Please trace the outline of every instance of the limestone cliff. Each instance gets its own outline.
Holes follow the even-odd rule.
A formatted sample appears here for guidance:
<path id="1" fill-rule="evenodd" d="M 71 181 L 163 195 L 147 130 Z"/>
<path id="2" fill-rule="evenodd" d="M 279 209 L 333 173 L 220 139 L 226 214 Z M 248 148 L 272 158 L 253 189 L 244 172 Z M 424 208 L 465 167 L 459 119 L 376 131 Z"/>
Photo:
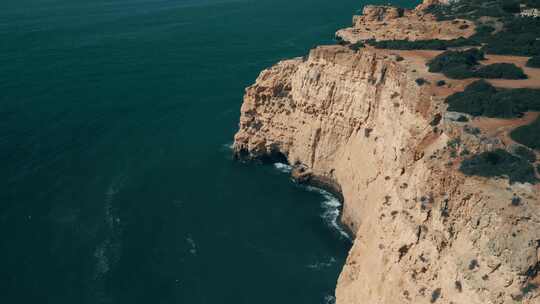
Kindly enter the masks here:
<path id="1" fill-rule="evenodd" d="M 413 10 L 404 9 L 390 6 L 379 6 L 369 5 L 364 7 L 362 15 L 353 17 L 353 26 L 337 31 L 336 36 L 337 38 L 348 42 L 355 43 L 359 41 L 371 39 L 380 40 L 406 39 L 412 41 L 417 40 L 436 39 L 447 40 L 471 36 L 475 31 L 475 26 L 473 22 L 461 19 L 453 20 L 439 21 L 432 15 L 425 12 L 425 9 L 431 5 L 434 1 L 426 1 Z"/>
<path id="2" fill-rule="evenodd" d="M 460 146 L 466 144 L 471 153 L 506 145 L 505 141 L 477 136 L 463 131 L 463 122 L 456 121 L 454 113 L 445 113 L 444 97 L 465 85 L 467 81 L 447 80 L 451 85 L 440 88 L 434 84 L 441 76 L 427 72 L 425 65 L 426 52 L 396 52 L 366 48 L 356 51 L 347 46 L 317 46 L 307 57 L 283 61 L 262 72 L 253 86 L 247 88 L 241 111 L 240 128 L 235 137 L 234 149 L 237 156 L 246 159 L 284 156 L 301 174 L 303 180 L 322 182 L 341 192 L 344 202 L 342 221 L 355 235 L 354 244 L 339 279 L 336 290 L 336 302 L 340 304 L 363 303 L 540 303 L 537 289 L 540 254 L 540 203 L 538 199 L 538 186 L 517 183 L 509 184 L 508 180 L 465 176 L 458 169 Z M 511 204 L 519 196 L 520 204 Z M 450 145 L 458 154 L 452 156 Z M 462 140 L 456 143 L 451 140 L 458 137 Z"/>

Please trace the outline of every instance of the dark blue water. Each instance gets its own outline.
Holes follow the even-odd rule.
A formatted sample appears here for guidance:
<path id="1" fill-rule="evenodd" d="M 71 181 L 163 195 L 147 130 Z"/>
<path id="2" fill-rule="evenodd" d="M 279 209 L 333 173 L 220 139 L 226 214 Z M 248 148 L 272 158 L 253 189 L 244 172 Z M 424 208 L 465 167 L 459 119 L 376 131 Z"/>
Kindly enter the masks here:
<path id="1" fill-rule="evenodd" d="M 350 23 L 352 13 L 361 8 L 362 1 L 352 0 L 91 0 L 2 0 L 0 18 L 0 303 L 323 303 L 330 299 L 350 243 L 334 225 L 337 207 L 332 197 L 294 185 L 285 174 L 274 167 L 234 163 L 228 146 L 236 130 L 244 87 L 253 82 L 260 70 L 284 58 L 304 55 L 315 44 L 332 43 L 333 31 Z"/>

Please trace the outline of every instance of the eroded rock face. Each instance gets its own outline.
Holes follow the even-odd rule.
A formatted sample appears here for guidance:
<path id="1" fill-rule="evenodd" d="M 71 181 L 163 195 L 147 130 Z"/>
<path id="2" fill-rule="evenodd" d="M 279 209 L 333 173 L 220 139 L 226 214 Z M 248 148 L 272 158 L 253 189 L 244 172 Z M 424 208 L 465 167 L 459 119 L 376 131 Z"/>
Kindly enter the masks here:
<path id="1" fill-rule="evenodd" d="M 354 51 L 342 46 L 325 46 L 313 49 L 306 60 L 301 58 L 283 61 L 262 72 L 254 85 L 247 89 L 241 111 L 240 128 L 235 137 L 234 150 L 242 158 L 260 158 L 269 155 L 284 155 L 291 164 L 304 168 L 297 173 L 300 178 L 315 177 L 338 185 L 344 200 L 342 221 L 355 233 L 354 243 L 337 285 L 336 296 L 338 304 L 365 303 L 513 303 L 539 303 L 537 284 L 540 253 L 540 212 L 537 187 L 526 184 L 509 185 L 507 180 L 463 176 L 457 169 L 456 160 L 449 155 L 447 146 L 450 138 L 461 136 L 470 148 L 480 150 L 485 148 L 482 140 L 464 133 L 460 124 L 444 115 L 443 97 L 433 93 L 434 84 L 418 85 L 415 81 L 421 68 L 408 59 L 403 61 L 388 53 L 369 49 Z M 514 196 L 520 196 L 519 204 L 512 204 Z"/>
<path id="2" fill-rule="evenodd" d="M 391 6 L 380 6 L 368 5 L 364 7 L 363 12 L 364 19 L 367 21 L 387 21 L 402 17 L 403 17 L 405 9 Z"/>
<path id="3" fill-rule="evenodd" d="M 433 15 L 425 12 L 426 9 L 433 5 L 442 2 L 435 0 L 426 0 L 414 10 L 410 10 L 387 6 L 375 6 L 369 5 L 364 8 L 362 16 L 353 16 L 353 26 L 337 31 L 336 37 L 344 41 L 352 43 L 372 39 L 379 41 L 386 40 L 423 40 L 434 39 L 449 40 L 461 37 L 467 38 L 474 34 L 475 30 L 475 26 L 473 22 L 466 20 L 457 20 L 437 21 Z"/>

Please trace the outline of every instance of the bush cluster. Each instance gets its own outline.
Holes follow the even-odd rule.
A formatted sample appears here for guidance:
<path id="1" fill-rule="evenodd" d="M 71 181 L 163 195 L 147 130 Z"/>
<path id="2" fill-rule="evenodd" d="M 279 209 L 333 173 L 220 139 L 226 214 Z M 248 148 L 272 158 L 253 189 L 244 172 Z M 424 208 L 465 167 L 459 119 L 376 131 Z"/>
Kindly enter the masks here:
<path id="1" fill-rule="evenodd" d="M 495 30 L 493 27 L 486 25 L 477 26 L 475 34 L 467 39 L 462 37 L 448 40 L 433 39 L 409 41 L 410 40 L 389 40 L 377 41 L 373 39 L 367 40 L 366 43 L 377 48 L 386 49 L 409 50 L 446 50 L 449 48 L 454 48 L 476 46 L 480 46 L 486 40 L 490 38 Z"/>
<path id="2" fill-rule="evenodd" d="M 420 86 L 421 86 L 429 82 L 423 78 L 418 78 L 414 81 Z"/>
<path id="3" fill-rule="evenodd" d="M 436 16 L 438 20 L 449 20 L 459 18 L 475 19 L 482 16 L 503 17 L 511 14 L 503 9 L 501 0 L 462 0 L 452 5 L 435 5 L 429 8 L 429 11 Z"/>
<path id="4" fill-rule="evenodd" d="M 535 8 L 540 8 L 540 0 L 522 0 L 523 4 L 524 4 L 528 7 Z"/>
<path id="5" fill-rule="evenodd" d="M 502 149 L 497 149 L 497 150 L 485 152 L 475 155 L 470 158 L 465 160 L 461 163 L 460 170 L 462 172 L 466 175 L 472 175 L 486 177 L 501 177 L 508 176 L 510 183 L 521 182 L 537 183 L 538 179 L 536 178 L 534 168 L 528 161 L 513 155 Z"/>
<path id="6" fill-rule="evenodd" d="M 436 82 L 437 87 L 438 86 L 442 86 L 446 85 L 446 81 L 444 80 L 440 80 Z"/>
<path id="7" fill-rule="evenodd" d="M 519 127 L 514 130 L 510 133 L 510 137 L 517 142 L 522 144 L 532 149 L 540 150 L 540 116 L 532 123 L 528 125 Z"/>
<path id="8" fill-rule="evenodd" d="M 356 51 L 357 51 L 364 47 L 364 43 L 362 42 L 358 42 L 356 43 L 348 44 L 348 46 L 351 50 Z"/>
<path id="9" fill-rule="evenodd" d="M 452 40 L 433 40 L 413 41 L 399 40 L 375 42 L 371 40 L 370 44 L 378 48 L 397 49 L 421 49 L 444 50 L 452 47 L 475 46 L 482 46 L 487 53 L 526 56 L 540 56 L 540 40 L 536 39 L 540 30 L 540 21 L 536 18 L 517 17 L 515 13 L 519 11 L 519 2 L 511 0 L 462 0 L 451 5 L 435 5 L 428 9 L 432 13 L 440 20 L 449 20 L 460 18 L 476 21 L 482 16 L 496 17 L 505 24 L 502 31 L 495 31 L 492 27 L 477 23 L 476 34 L 468 38 L 460 38 Z M 530 7 L 538 7 L 539 0 L 523 0 L 520 2 Z"/>
<path id="10" fill-rule="evenodd" d="M 460 79 L 473 77 L 474 75 L 472 67 L 479 64 L 479 60 L 484 60 L 484 54 L 481 50 L 474 49 L 463 51 L 447 51 L 436 56 L 427 63 L 429 72 L 442 73 L 451 78 L 455 78 Z"/>
<path id="11" fill-rule="evenodd" d="M 498 78 L 505 79 L 523 79 L 527 78 L 527 76 L 522 69 L 513 64 L 507 63 L 497 63 L 488 65 L 482 66 L 477 70 L 473 72 L 475 77 L 492 79 Z"/>
<path id="12" fill-rule="evenodd" d="M 513 17 L 505 20 L 504 25 L 504 30 L 485 37 L 482 42 L 486 44 L 484 48 L 488 53 L 521 56 L 536 56 L 540 55 L 540 40 L 537 39 L 540 28 L 540 21 L 536 18 L 527 18 Z"/>
<path id="13" fill-rule="evenodd" d="M 534 163 L 536 160 L 536 154 L 531 150 L 523 146 L 519 146 L 514 149 L 514 153 L 518 156 L 532 163 Z"/>
<path id="14" fill-rule="evenodd" d="M 538 56 L 534 56 L 529 59 L 526 64 L 526 66 L 536 68 L 540 68 L 540 55 Z"/>
<path id="15" fill-rule="evenodd" d="M 456 66 L 461 65 L 470 66 L 477 65 L 479 61 L 485 59 L 484 53 L 481 51 L 475 48 L 463 51 L 448 51 L 440 54 L 428 62 L 430 72 L 440 72 L 449 67 L 450 66 Z"/>
<path id="16" fill-rule="evenodd" d="M 497 63 L 484 66 L 479 65 L 479 61 L 485 59 L 484 52 L 474 48 L 463 51 L 447 51 L 436 56 L 427 63 L 430 72 L 440 72 L 450 78 L 457 79 L 462 79 L 474 77 L 484 78 L 523 79 L 527 77 L 521 68 L 509 63 Z"/>
<path id="17" fill-rule="evenodd" d="M 451 111 L 466 113 L 475 116 L 482 116 L 504 118 L 520 117 L 525 111 L 540 111 L 540 90 L 523 88 L 515 89 L 497 89 L 484 80 L 478 80 L 467 86 L 463 92 L 459 92 L 447 97 L 446 102 L 448 105 L 448 110 Z"/>
<path id="18" fill-rule="evenodd" d="M 445 50 L 452 47 L 458 47 L 471 46 L 478 45 L 475 43 L 471 44 L 471 42 L 464 38 L 457 38 L 459 39 L 447 40 L 442 40 L 436 39 L 411 41 L 407 40 L 382 40 L 384 41 L 367 40 L 366 43 L 376 48 L 384 49 L 407 50 Z"/>
<path id="19" fill-rule="evenodd" d="M 514 14 L 520 12 L 520 4 L 524 4 L 528 8 L 540 8 L 540 0 L 461 0 L 451 5 L 435 5 L 429 8 L 428 11 L 434 14 L 438 20 L 449 20 L 459 18 L 474 20 L 482 16 L 487 16 L 505 18 L 510 17 Z"/>
<path id="20" fill-rule="evenodd" d="M 519 13 L 520 11 L 520 5 L 519 1 L 513 0 L 505 0 L 501 1 L 501 7 L 503 11 L 510 13 Z"/>

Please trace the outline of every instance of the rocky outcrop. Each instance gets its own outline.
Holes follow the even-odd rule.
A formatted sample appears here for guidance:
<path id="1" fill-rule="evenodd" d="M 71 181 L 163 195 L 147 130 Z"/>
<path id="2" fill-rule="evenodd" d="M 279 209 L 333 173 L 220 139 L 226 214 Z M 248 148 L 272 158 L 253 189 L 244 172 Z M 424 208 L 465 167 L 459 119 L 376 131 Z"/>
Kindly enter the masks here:
<path id="1" fill-rule="evenodd" d="M 520 15 L 523 17 L 529 17 L 536 18 L 540 18 L 540 10 L 535 8 L 530 8 L 532 9 L 526 9 L 520 12 Z"/>
<path id="2" fill-rule="evenodd" d="M 457 168 L 464 155 L 504 145 L 504 141 L 486 137 L 467 130 L 456 114 L 445 112 L 444 98 L 465 85 L 467 81 L 445 79 L 449 85 L 441 87 L 434 84 L 443 76 L 429 73 L 424 65 L 428 52 L 395 52 L 365 48 L 355 51 L 345 46 L 324 46 L 313 49 L 307 57 L 283 61 L 262 72 L 253 85 L 246 89 L 241 112 L 239 131 L 235 136 L 234 149 L 236 156 L 243 159 L 273 159 L 286 158 L 294 167 L 293 174 L 300 182 L 314 182 L 341 193 L 344 202 L 342 221 L 355 235 L 354 243 L 339 279 L 336 290 L 336 303 L 341 304 L 364 303 L 494 303 L 539 303 L 540 269 L 540 202 L 538 198 L 538 186 L 527 184 L 510 184 L 507 179 L 490 179 L 463 175 Z M 399 10 L 369 8 L 367 16 L 375 22 L 399 17 Z"/>
<path id="3" fill-rule="evenodd" d="M 340 30 L 335 34 L 337 38 L 347 42 L 354 43 L 365 40 L 374 39 L 378 41 L 385 40 L 418 40 L 435 39 L 448 40 L 463 37 L 467 38 L 474 34 L 475 30 L 475 26 L 473 22 L 466 20 L 457 20 L 437 21 L 433 15 L 425 12 L 425 9 L 439 2 L 437 1 L 426 1 L 415 9 L 411 10 L 403 9 L 390 6 L 375 6 L 369 5 L 364 7 L 363 14 L 359 16 L 353 16 L 353 26 Z"/>

